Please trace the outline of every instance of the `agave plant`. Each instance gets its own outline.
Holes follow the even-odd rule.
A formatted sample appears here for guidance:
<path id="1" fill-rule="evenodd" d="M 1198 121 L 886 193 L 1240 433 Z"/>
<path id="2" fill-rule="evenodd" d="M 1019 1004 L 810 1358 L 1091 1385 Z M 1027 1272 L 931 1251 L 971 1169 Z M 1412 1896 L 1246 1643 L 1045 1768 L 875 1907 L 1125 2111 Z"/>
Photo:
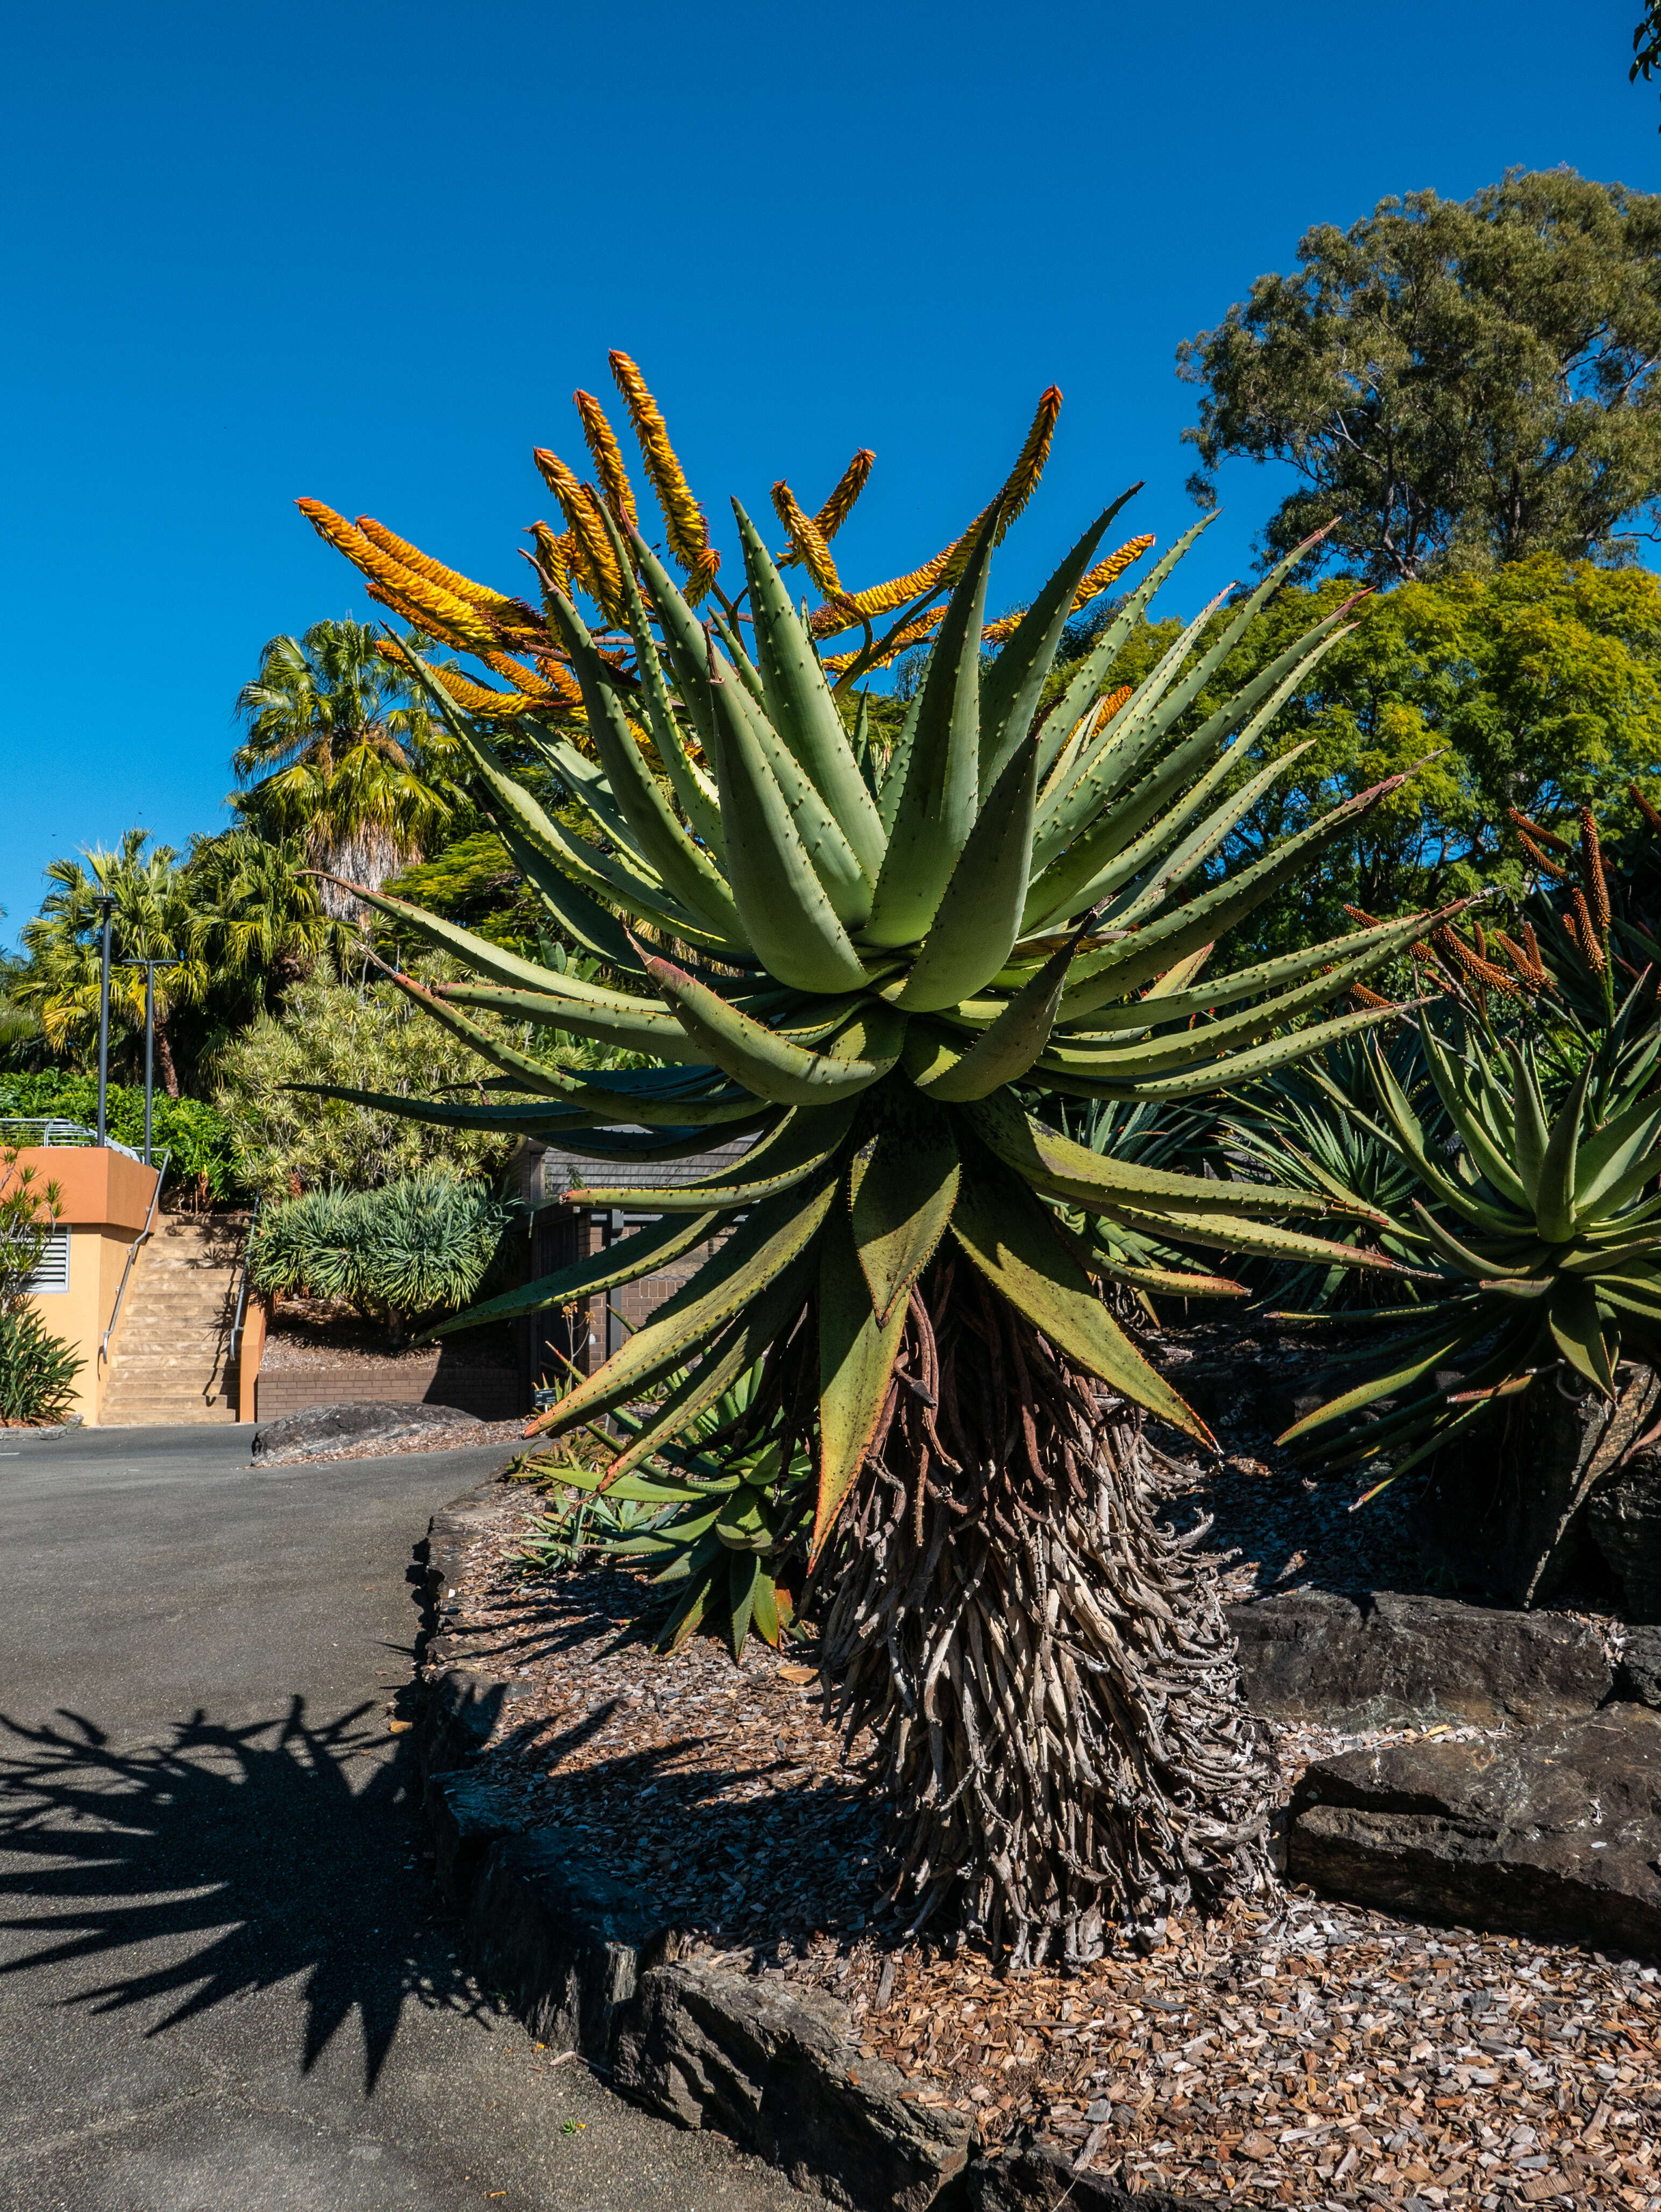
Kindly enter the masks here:
<path id="1" fill-rule="evenodd" d="M 1374 1039 L 1345 1039 L 1296 1068 L 1271 1072 L 1232 1097 L 1217 1126 L 1220 1152 L 1235 1172 L 1248 1179 L 1290 1184 L 1366 1207 L 1371 1237 L 1380 1217 L 1390 1220 L 1411 1204 L 1419 1188 L 1414 1168 L 1392 1139 L 1372 1127 L 1369 1110 L 1375 1102 L 1369 1053 L 1379 1051 L 1397 1091 L 1421 1120 L 1422 1148 L 1434 1158 L 1440 1151 L 1449 1124 L 1423 1066 L 1416 1030 L 1408 1027 L 1385 1046 Z M 1322 1313 L 1337 1305 L 1373 1304 L 1395 1287 L 1372 1274 L 1318 1263 L 1299 1265 L 1288 1274 L 1283 1264 L 1265 1262 L 1276 1299 Z M 1416 1263 L 1422 1243 L 1387 1230 L 1378 1237 L 1379 1248 L 1404 1264 Z"/>
<path id="2" fill-rule="evenodd" d="M 1452 1159 L 1439 1158 L 1394 1073 L 1375 1050 L 1372 1067 L 1382 1118 L 1369 1121 L 1423 1194 L 1391 1220 L 1388 1232 L 1435 1278 L 1423 1302 L 1384 1316 L 1409 1325 L 1380 1352 L 1376 1371 L 1288 1430 L 1282 1437 L 1338 1466 L 1390 1455 L 1392 1480 L 1526 1389 L 1537 1375 L 1562 1369 L 1612 1401 L 1623 1347 L 1651 1358 L 1661 1343 L 1661 1103 L 1654 1091 L 1661 1036 L 1646 1014 L 1648 980 L 1640 978 L 1596 1054 L 1588 1055 L 1554 1112 L 1548 1110 L 1531 1045 L 1513 1040 L 1500 1052 L 1486 1043 L 1474 1022 L 1460 1038 L 1440 1036 L 1428 1017 L 1420 1023 L 1426 1065 L 1461 1146 Z M 1461 1379 L 1451 1398 L 1434 1378 L 1452 1367 Z M 1388 1399 L 1394 1408 L 1379 1419 L 1370 1410 Z"/>
<path id="3" fill-rule="evenodd" d="M 568 670 L 584 720 L 542 717 L 537 737 L 591 830 L 579 836 L 521 789 L 453 687 L 428 680 L 493 820 L 561 933 L 633 987 L 621 991 L 531 963 L 392 898 L 360 894 L 471 968 L 476 981 L 405 989 L 492 1062 L 512 1103 L 377 1102 L 439 1122 L 523 1130 L 600 1161 L 685 1158 L 719 1137 L 751 1139 L 739 1161 L 690 1186 L 578 1190 L 576 1203 L 654 1209 L 661 1218 L 615 1246 L 463 1316 L 463 1326 L 602 1293 L 728 1233 L 687 1285 L 542 1420 L 553 1435 L 663 1395 L 603 1470 L 612 1488 L 654 1460 L 759 1362 L 750 1403 L 700 1448 L 715 1462 L 812 1468 L 809 1552 L 825 1610 L 822 1666 L 850 1739 L 863 1726 L 905 1826 L 904 1874 L 929 1910 L 949 1897 L 1015 1958 L 1094 1955 L 1114 1915 L 1142 1925 L 1176 1900 L 1267 1879 L 1262 1745 L 1240 1705 L 1234 1658 L 1213 1579 L 1157 1520 L 1139 1443 L 1144 1412 L 1209 1443 L 1206 1428 L 1113 1320 L 1096 1281 L 1122 1263 L 1066 1228 L 1070 1209 L 1133 1239 L 1355 1266 L 1365 1255 L 1283 1220 L 1343 1210 L 1321 1194 L 1215 1182 L 1089 1149 L 1028 1115 L 1011 1086 L 1092 1099 L 1196 1101 L 1369 1026 L 1379 1012 L 1313 1017 L 1428 924 L 1420 915 L 1195 982 L 1198 957 L 1394 787 L 1361 793 L 1234 875 L 1217 874 L 1227 836 L 1293 757 L 1241 777 L 1251 748 L 1344 625 L 1335 613 L 1201 722 L 1188 711 L 1297 554 L 1242 601 L 1209 645 L 1197 618 L 1134 692 L 1104 690 L 1129 630 L 1195 532 L 1161 562 L 1077 663 L 1051 678 L 1064 624 L 1139 546 L 1097 560 L 1118 501 L 1088 527 L 1025 612 L 992 625 L 984 618 L 993 546 L 1029 492 L 1049 436 L 1044 409 L 1013 475 L 961 537 L 911 576 L 854 592 L 828 562 L 826 521 L 780 500 L 791 549 L 827 595 L 804 618 L 750 516 L 734 503 L 748 607 L 719 593 L 702 515 L 667 471 L 662 423 L 630 403 L 687 587 L 680 588 L 640 530 L 615 440 L 584 410 L 603 483 L 563 493 L 601 626 L 591 630 L 540 537 L 546 669 Z M 650 1054 L 644 1069 L 563 1071 L 509 1048 L 470 1018 L 483 1009 Z M 931 640 L 925 672 L 887 750 L 850 684 L 918 638 Z M 821 662 L 819 641 L 863 628 L 866 643 Z M 753 1556 L 733 1550 L 727 1588 L 740 1606 Z"/>

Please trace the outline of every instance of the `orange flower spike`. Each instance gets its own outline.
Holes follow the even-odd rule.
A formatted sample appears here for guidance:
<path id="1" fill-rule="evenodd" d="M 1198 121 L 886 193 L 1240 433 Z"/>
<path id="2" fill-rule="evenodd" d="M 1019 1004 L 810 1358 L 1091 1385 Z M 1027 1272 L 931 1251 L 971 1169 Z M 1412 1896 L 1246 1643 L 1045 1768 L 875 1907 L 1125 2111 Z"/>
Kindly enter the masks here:
<path id="1" fill-rule="evenodd" d="M 530 526 L 536 545 L 536 559 L 559 591 L 568 592 L 572 544 L 568 536 L 555 533 L 546 522 L 538 520 Z"/>
<path id="2" fill-rule="evenodd" d="M 1526 831 L 1519 830 L 1519 841 L 1527 854 L 1539 871 L 1551 879 L 1560 881 L 1565 879 L 1567 871 L 1548 856 L 1534 842 Z"/>
<path id="3" fill-rule="evenodd" d="M 582 419 L 585 436 L 613 517 L 619 524 L 637 525 L 638 511 L 621 449 L 598 398 L 579 389 L 573 396 Z"/>
<path id="4" fill-rule="evenodd" d="M 445 590 L 488 615 L 499 610 L 509 610 L 514 605 L 510 597 L 475 582 L 427 556 L 368 515 L 360 515 L 355 521 L 356 528 L 412 574 Z"/>
<path id="5" fill-rule="evenodd" d="M 808 517 L 797 504 L 785 480 L 780 479 L 773 486 L 772 497 L 775 511 L 791 541 L 794 558 L 805 566 L 817 587 L 828 599 L 844 597 L 844 588 L 828 545 L 815 519 Z"/>
<path id="6" fill-rule="evenodd" d="M 446 589 L 409 570 L 345 519 L 320 501 L 302 497 L 294 502 L 322 537 L 347 556 L 372 585 L 395 597 L 397 611 L 416 624 L 474 650 L 495 646 L 496 634 L 476 609 Z"/>
<path id="7" fill-rule="evenodd" d="M 1596 820 L 1589 804 L 1579 809 L 1581 833 L 1580 868 L 1599 942 L 1607 941 L 1610 923 L 1610 910 L 1599 836 Z"/>
<path id="8" fill-rule="evenodd" d="M 1364 984 L 1357 983 L 1349 987 L 1349 996 L 1356 1006 L 1365 1009 L 1380 1009 L 1391 1006 L 1397 1003 L 1376 993 Z"/>
<path id="9" fill-rule="evenodd" d="M 719 556 L 712 545 L 707 519 L 694 495 L 669 439 L 666 423 L 636 364 L 624 353 L 614 350 L 609 356 L 613 374 L 623 397 L 641 449 L 644 465 L 663 512 L 670 545 L 688 578 L 689 602 L 695 604 L 708 590 L 719 567 Z"/>
<path id="10" fill-rule="evenodd" d="M 1568 840 L 1536 823 L 1533 819 L 1515 807 L 1509 807 L 1506 810 L 1507 817 L 1520 832 L 1529 832 L 1539 842 L 1566 854 L 1572 854 L 1573 848 Z"/>
<path id="11" fill-rule="evenodd" d="M 1028 435 L 1009 475 L 996 498 L 999 516 L 993 543 L 999 544 L 1028 503 L 1046 463 L 1064 398 L 1058 386 L 1051 386 L 1040 396 Z"/>
<path id="12" fill-rule="evenodd" d="M 1634 781 L 1628 785 L 1628 793 L 1652 830 L 1661 830 L 1661 811 L 1658 811 Z"/>
<path id="13" fill-rule="evenodd" d="M 860 449 L 855 453 L 824 505 L 812 520 L 821 538 L 828 544 L 844 524 L 868 481 L 876 457 L 871 449 Z"/>
<path id="14" fill-rule="evenodd" d="M 1606 970 L 1607 963 L 1601 935 L 1596 929 L 1582 890 L 1577 886 L 1572 895 L 1571 905 L 1577 945 L 1595 975 L 1601 979 Z"/>

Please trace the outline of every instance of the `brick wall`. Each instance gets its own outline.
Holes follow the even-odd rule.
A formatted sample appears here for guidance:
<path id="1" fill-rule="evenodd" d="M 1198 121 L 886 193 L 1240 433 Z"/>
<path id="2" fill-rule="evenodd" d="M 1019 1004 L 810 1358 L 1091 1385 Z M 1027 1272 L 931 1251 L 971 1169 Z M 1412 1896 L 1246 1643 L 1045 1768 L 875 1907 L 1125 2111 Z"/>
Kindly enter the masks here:
<path id="1" fill-rule="evenodd" d="M 532 1383 L 555 1382 L 565 1373 L 561 1355 L 568 1356 L 584 1373 L 591 1373 L 629 1333 L 639 1329 L 658 1308 L 680 1290 L 730 1232 L 723 1229 L 715 1238 L 694 1247 L 666 1268 L 555 1313 L 534 1316 L 530 1359 Z M 538 1223 L 533 1273 L 542 1276 L 599 1252 L 658 1217 L 625 1213 L 620 1223 L 611 1214 L 561 1207 Z M 608 1304 L 619 1319 L 609 1329 Z"/>
<path id="2" fill-rule="evenodd" d="M 256 1386 L 255 1419 L 264 1422 L 312 1406 L 345 1402 L 414 1402 L 453 1407 L 486 1420 L 510 1419 L 526 1409 L 521 1376 L 517 1367 L 460 1364 L 437 1348 L 427 1358 L 387 1362 L 382 1369 L 367 1361 L 343 1368 L 281 1368 L 259 1375 Z"/>

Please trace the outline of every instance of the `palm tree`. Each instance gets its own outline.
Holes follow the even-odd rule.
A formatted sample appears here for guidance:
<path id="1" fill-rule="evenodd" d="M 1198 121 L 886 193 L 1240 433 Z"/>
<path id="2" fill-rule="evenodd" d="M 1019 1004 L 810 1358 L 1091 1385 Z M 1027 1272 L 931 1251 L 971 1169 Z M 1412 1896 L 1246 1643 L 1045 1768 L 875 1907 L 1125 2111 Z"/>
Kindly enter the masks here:
<path id="1" fill-rule="evenodd" d="M 215 836 L 195 836 L 185 866 L 189 906 L 188 943 L 191 954 L 204 963 L 217 984 L 239 985 L 250 1015 L 263 1012 L 312 971 L 324 951 L 350 935 L 326 914 L 318 886 L 303 871 L 312 856 L 297 837 L 270 841 L 252 829 L 237 827 Z"/>
<path id="2" fill-rule="evenodd" d="M 299 837 L 312 866 L 376 888 L 421 853 L 446 821 L 459 794 L 448 780 L 454 744 L 425 704 L 412 699 L 403 674 L 380 653 L 375 628 L 346 620 L 318 622 L 300 639 L 279 635 L 264 646 L 258 674 L 238 695 L 235 716 L 247 724 L 248 738 L 233 756 L 233 766 L 245 787 L 230 802 L 243 822 L 269 838 Z M 330 884 L 321 891 L 325 909 L 338 919 L 355 918 L 355 903 Z"/>
<path id="3" fill-rule="evenodd" d="M 191 894 L 174 849 L 161 845 L 145 854 L 150 833 L 135 827 L 124 833 L 118 850 L 88 850 L 82 861 L 67 858 L 52 860 L 45 872 L 52 885 L 37 917 L 22 930 L 22 943 L 31 958 L 11 994 L 16 1005 L 38 1016 L 48 1045 L 58 1053 L 96 1042 L 100 1015 L 101 897 L 112 897 L 112 939 L 113 960 L 164 960 L 169 964 L 155 970 L 155 1034 L 157 1072 L 168 1097 L 178 1097 L 179 1086 L 169 1026 L 177 1006 L 201 1005 L 211 978 L 206 963 L 191 948 Z M 111 975 L 111 1021 L 141 1030 L 144 1020 L 144 971 L 116 964 Z"/>

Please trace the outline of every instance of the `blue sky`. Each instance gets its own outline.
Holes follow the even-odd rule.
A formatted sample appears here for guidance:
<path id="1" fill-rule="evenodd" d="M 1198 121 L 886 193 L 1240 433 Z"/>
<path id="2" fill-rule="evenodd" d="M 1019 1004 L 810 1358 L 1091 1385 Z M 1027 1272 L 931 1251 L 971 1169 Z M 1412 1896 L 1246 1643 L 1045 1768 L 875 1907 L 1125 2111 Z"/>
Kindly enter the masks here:
<path id="1" fill-rule="evenodd" d="M 702 8 L 314 3 L 120 7 L 10 12 L 0 155 L 6 188 L 0 617 L 5 627 L 0 941 L 10 942 L 38 901 L 47 860 L 141 823 L 173 843 L 223 823 L 233 698 L 270 635 L 371 605 L 291 505 L 300 493 L 367 513 L 482 580 L 518 586 L 517 532 L 549 506 L 529 451 L 545 442 L 580 460 L 573 386 L 608 393 L 606 349 L 633 352 L 656 391 L 696 489 L 713 512 L 733 491 L 761 512 L 778 474 L 815 503 L 857 445 L 876 448 L 877 471 L 838 550 L 856 584 L 913 565 L 961 526 L 1005 470 L 1046 383 L 1066 394 L 1054 460 L 995 578 L 994 597 L 1016 600 L 1106 495 L 1145 477 L 1127 524 L 1168 538 L 1191 520 L 1179 432 L 1194 414 L 1173 356 L 1322 219 L 1349 223 L 1386 193 L 1427 186 L 1462 197 L 1519 164 L 1661 188 L 1661 102 L 1624 80 L 1634 0 L 1398 0 L 1384 10 L 1301 4 L 1002 8 L 852 0 L 833 13 L 710 0 Z M 1223 476 L 1227 509 L 1172 594 L 1185 610 L 1244 568 L 1274 483 L 1245 465 Z"/>

